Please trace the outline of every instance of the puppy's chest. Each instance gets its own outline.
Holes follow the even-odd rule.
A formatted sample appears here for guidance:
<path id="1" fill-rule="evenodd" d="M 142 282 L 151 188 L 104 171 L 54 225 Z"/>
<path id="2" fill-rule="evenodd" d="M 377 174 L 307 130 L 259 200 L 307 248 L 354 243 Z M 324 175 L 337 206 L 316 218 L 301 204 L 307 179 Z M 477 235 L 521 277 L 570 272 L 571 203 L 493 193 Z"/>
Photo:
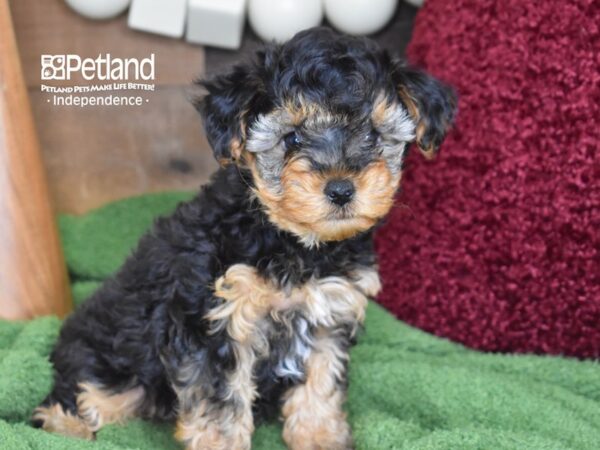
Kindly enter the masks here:
<path id="1" fill-rule="evenodd" d="M 304 283 L 292 286 L 283 286 L 263 277 L 251 266 L 239 264 L 229 268 L 223 277 L 217 280 L 215 294 L 224 301 L 209 313 L 209 317 L 218 328 L 225 328 L 230 337 L 252 354 L 258 376 L 284 378 L 296 380 L 303 377 L 304 367 L 319 337 L 334 332 L 347 342 L 363 322 L 368 298 L 376 295 L 380 287 L 377 271 L 371 267 L 359 267 L 344 276 L 332 276 L 321 278 L 312 278 Z"/>

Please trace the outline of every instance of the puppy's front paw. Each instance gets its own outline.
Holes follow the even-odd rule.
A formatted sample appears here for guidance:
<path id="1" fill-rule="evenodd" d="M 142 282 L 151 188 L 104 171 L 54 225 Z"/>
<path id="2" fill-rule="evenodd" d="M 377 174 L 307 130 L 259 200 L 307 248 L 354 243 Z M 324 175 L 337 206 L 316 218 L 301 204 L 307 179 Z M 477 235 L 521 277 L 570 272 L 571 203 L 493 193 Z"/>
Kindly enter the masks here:
<path id="1" fill-rule="evenodd" d="M 224 427 L 214 423 L 208 424 L 203 429 L 193 428 L 185 425 L 180 422 L 177 427 L 176 438 L 184 443 L 186 450 L 251 450 L 251 440 L 252 432 L 242 427 L 235 429 L 232 427 Z"/>
<path id="2" fill-rule="evenodd" d="M 313 418 L 313 420 L 302 422 L 292 420 L 285 423 L 283 434 L 283 439 L 290 450 L 350 450 L 354 448 L 350 427 L 344 418 L 339 418 L 331 420 L 318 421 Z"/>

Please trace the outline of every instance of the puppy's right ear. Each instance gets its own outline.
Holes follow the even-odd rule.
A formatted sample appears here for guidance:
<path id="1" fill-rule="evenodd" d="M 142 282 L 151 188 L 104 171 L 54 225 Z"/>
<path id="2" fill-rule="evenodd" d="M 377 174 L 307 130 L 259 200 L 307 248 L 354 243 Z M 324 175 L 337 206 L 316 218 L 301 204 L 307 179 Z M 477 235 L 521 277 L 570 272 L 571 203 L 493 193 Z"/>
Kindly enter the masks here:
<path id="1" fill-rule="evenodd" d="M 207 89 L 206 95 L 195 102 L 195 106 L 201 115 L 208 140 L 213 149 L 215 157 L 222 166 L 239 161 L 245 147 L 246 133 L 249 118 L 260 108 L 261 100 L 266 98 L 264 83 L 261 78 L 261 68 L 258 62 L 251 64 L 235 66 L 232 71 L 209 80 L 198 81 L 197 83 Z"/>

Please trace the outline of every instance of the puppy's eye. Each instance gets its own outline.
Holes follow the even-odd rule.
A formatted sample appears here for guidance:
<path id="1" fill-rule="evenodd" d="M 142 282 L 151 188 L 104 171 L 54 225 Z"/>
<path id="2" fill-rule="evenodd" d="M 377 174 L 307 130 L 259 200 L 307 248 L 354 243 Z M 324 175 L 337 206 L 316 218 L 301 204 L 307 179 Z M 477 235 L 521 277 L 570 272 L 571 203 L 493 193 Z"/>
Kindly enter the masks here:
<path id="1" fill-rule="evenodd" d="M 372 147 L 376 145 L 379 139 L 380 135 L 378 131 L 373 128 L 365 134 L 364 139 L 365 144 L 366 144 L 370 147 Z"/>
<path id="2" fill-rule="evenodd" d="M 283 139 L 284 141 L 285 146 L 287 151 L 293 150 L 297 150 L 302 144 L 302 140 L 298 133 L 294 131 L 285 135 Z"/>

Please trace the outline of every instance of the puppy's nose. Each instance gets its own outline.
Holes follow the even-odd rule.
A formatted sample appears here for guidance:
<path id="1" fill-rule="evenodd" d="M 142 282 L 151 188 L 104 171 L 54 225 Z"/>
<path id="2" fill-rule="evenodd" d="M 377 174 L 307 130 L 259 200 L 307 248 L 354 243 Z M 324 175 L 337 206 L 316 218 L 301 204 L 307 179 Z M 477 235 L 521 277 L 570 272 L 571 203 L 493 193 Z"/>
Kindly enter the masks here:
<path id="1" fill-rule="evenodd" d="M 355 192 L 355 188 L 352 182 L 348 180 L 332 180 L 327 183 L 324 192 L 328 199 L 332 202 L 340 206 L 344 205 L 351 201 L 353 197 Z"/>

